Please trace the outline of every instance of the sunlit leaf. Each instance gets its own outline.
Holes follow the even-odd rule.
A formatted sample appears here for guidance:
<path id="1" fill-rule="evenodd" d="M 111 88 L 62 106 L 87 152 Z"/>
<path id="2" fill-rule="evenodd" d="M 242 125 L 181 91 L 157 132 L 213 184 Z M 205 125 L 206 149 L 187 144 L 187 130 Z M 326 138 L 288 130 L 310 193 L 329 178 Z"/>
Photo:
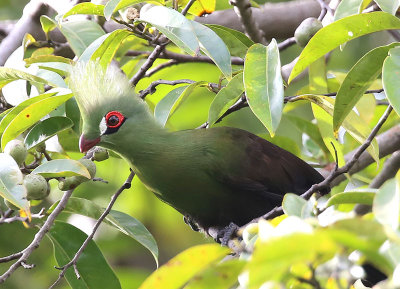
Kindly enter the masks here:
<path id="1" fill-rule="evenodd" d="M 24 63 L 25 61 L 26 65 L 30 65 L 34 63 L 53 62 L 59 62 L 67 64 L 71 64 L 72 62 L 72 60 L 61 56 L 51 55 L 39 55 L 41 56 L 37 56 L 24 59 Z"/>
<path id="2" fill-rule="evenodd" d="M 342 18 L 352 15 L 361 13 L 364 8 L 368 5 L 371 0 L 342 0 L 337 7 L 335 13 L 334 17 L 334 21 L 336 21 Z"/>
<path id="3" fill-rule="evenodd" d="M 398 77 L 400 73 L 400 47 L 396 47 L 389 51 L 389 55 L 384 62 L 383 66 L 382 75 L 382 81 L 385 92 L 388 99 L 393 108 L 399 116 L 400 114 L 400 88 L 398 84 Z"/>
<path id="4" fill-rule="evenodd" d="M 222 247 L 218 244 L 206 244 L 192 247 L 182 252 L 170 260 L 164 265 L 162 266 L 143 282 L 139 289 L 171 289 L 180 288 L 196 274 L 202 271 L 228 254 L 230 250 L 226 248 Z"/>
<path id="5" fill-rule="evenodd" d="M 50 31 L 54 30 L 57 26 L 57 22 L 46 15 L 41 15 L 40 18 L 40 22 L 43 30 L 45 34 L 47 39 L 48 39 L 48 35 Z"/>
<path id="6" fill-rule="evenodd" d="M 284 197 L 282 204 L 282 208 L 285 214 L 289 216 L 293 216 L 302 217 L 302 215 L 303 207 L 306 205 L 307 201 L 299 196 L 291 193 L 287 193 Z"/>
<path id="7" fill-rule="evenodd" d="M 376 4 L 380 7 L 382 11 L 384 11 L 393 15 L 395 15 L 400 5 L 400 1 L 398 0 L 375 0 Z"/>
<path id="8" fill-rule="evenodd" d="M 197 16 L 201 16 L 205 15 L 210 14 L 215 11 L 216 4 L 216 0 L 198 0 L 193 3 L 188 12 L 189 13 Z M 181 7 L 185 7 L 189 1 L 187 0 L 179 0 L 178 2 Z"/>
<path id="9" fill-rule="evenodd" d="M 312 63 L 327 53 L 340 45 L 363 35 L 383 30 L 400 29 L 400 20 L 392 15 L 384 12 L 373 12 L 349 16 L 334 22 L 318 31 L 309 42 L 300 55 L 298 60 L 291 73 L 288 82 L 290 82 Z"/>
<path id="10" fill-rule="evenodd" d="M 122 289 L 117 277 L 106 260 L 94 241 L 91 240 L 77 261 L 76 267 L 80 275 L 80 279 L 77 278 L 72 265 L 66 272 L 65 277 L 72 289 L 93 288 Z M 72 260 L 72 259 L 87 237 L 85 233 L 73 226 L 64 222 L 56 221 L 50 231 L 46 234 L 51 241 L 54 247 L 54 253 L 57 264 L 61 267 Z"/>
<path id="11" fill-rule="evenodd" d="M 44 120 L 35 125 L 29 132 L 26 136 L 24 141 L 27 148 L 27 150 L 46 140 L 63 130 L 73 126 L 73 122 L 69 118 L 61 116 L 55 116 L 57 117 L 52 117 Z"/>
<path id="12" fill-rule="evenodd" d="M 348 204 L 361 204 L 372 205 L 373 201 L 374 198 L 376 194 L 376 190 L 370 189 L 369 189 L 365 191 L 350 191 L 339 193 L 336 194 L 329 198 L 328 203 L 327 201 L 326 207 L 333 206 L 331 205 Z"/>
<path id="13" fill-rule="evenodd" d="M 87 2 L 83 3 L 79 3 L 72 7 L 68 12 L 63 15 L 63 19 L 71 15 L 82 14 L 103 16 L 104 9 L 104 5 L 98 5 L 93 3 Z"/>
<path id="14" fill-rule="evenodd" d="M 89 179 L 91 178 L 90 174 L 85 166 L 78 161 L 70 159 L 56 159 L 43 163 L 33 170 L 32 173 L 41 175 L 47 178 L 67 177 L 74 176 L 83 176 Z"/>
<path id="15" fill-rule="evenodd" d="M 34 84 L 40 84 L 44 85 L 46 84 L 53 85 L 44 79 L 31 74 L 20 70 L 6 67 L 0 67 L 0 89 L 10 82 L 21 79 L 26 80 Z"/>
<path id="16" fill-rule="evenodd" d="M 268 130 L 271 136 L 273 136 L 280 122 L 283 108 L 283 95 L 284 93 L 279 52 L 276 41 L 273 39 L 267 47 L 261 44 L 256 44 L 249 48 L 246 58 L 244 68 L 244 81 L 247 100 L 252 111 Z"/>

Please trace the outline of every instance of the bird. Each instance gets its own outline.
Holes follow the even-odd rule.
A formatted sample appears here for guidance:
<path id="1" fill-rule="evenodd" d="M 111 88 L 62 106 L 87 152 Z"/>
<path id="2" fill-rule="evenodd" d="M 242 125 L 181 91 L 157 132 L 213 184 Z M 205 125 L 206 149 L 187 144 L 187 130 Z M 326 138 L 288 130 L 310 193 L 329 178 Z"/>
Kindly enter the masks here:
<path id="1" fill-rule="evenodd" d="M 323 176 L 307 163 L 291 153 L 245 130 L 231 127 L 213 127 L 205 129 L 193 129 L 178 131 L 170 131 L 158 123 L 145 102 L 135 93 L 126 76 L 117 69 L 110 67 L 106 70 L 101 68 L 95 61 L 73 65 L 68 80 L 68 84 L 76 100 L 81 114 L 82 124 L 82 131 L 79 142 L 80 151 L 85 152 L 95 146 L 100 146 L 115 152 L 128 162 L 131 168 L 142 182 L 157 198 L 173 207 L 183 215 L 185 221 L 196 231 L 200 230 L 220 242 L 226 240 L 226 235 L 230 228 L 237 228 L 281 205 L 284 195 L 289 192 L 299 195 L 308 190 L 312 185 L 324 181 Z"/>

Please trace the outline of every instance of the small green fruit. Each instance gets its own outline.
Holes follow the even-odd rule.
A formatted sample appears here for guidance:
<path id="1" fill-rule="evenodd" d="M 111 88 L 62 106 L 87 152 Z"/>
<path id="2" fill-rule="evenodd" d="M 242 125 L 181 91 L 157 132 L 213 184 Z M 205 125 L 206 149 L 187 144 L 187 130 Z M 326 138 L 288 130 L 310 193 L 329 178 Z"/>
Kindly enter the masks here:
<path id="1" fill-rule="evenodd" d="M 294 36 L 296 41 L 299 46 L 304 47 L 306 46 L 309 41 L 323 26 L 321 22 L 316 18 L 311 17 L 306 19 L 299 25 L 295 31 Z"/>
<path id="2" fill-rule="evenodd" d="M 16 206 L 12 203 L 5 199 L 4 198 L 4 203 L 9 209 L 18 211 L 19 209 L 20 211 L 20 208 Z"/>
<path id="3" fill-rule="evenodd" d="M 96 166 L 93 161 L 92 161 L 88 159 L 80 159 L 79 162 L 86 167 L 90 174 L 91 178 L 95 178 L 94 177 L 96 173 Z"/>
<path id="4" fill-rule="evenodd" d="M 98 147 L 96 146 L 93 151 L 93 159 L 98 162 L 103 161 L 109 158 L 109 155 L 108 150 L 101 147 Z"/>
<path id="5" fill-rule="evenodd" d="M 27 199 L 30 200 L 39 200 L 43 199 L 49 195 L 50 191 L 49 185 L 45 178 L 40 175 L 34 174 L 30 174 L 25 176 L 24 180 L 24 184 L 27 190 Z"/>
<path id="6" fill-rule="evenodd" d="M 42 142 L 35 147 L 35 150 L 40 153 L 44 153 L 46 150 L 46 145 L 44 141 Z"/>
<path id="7" fill-rule="evenodd" d="M 73 177 L 68 177 L 58 183 L 58 187 L 61 191 L 65 191 L 70 190 L 75 188 L 82 183 L 89 180 L 85 177 L 81 176 L 71 176 Z"/>
<path id="8" fill-rule="evenodd" d="M 16 162 L 19 166 L 24 162 L 27 156 L 27 150 L 25 145 L 22 141 L 16 139 L 9 141 L 6 145 L 3 151 L 13 157 Z"/>

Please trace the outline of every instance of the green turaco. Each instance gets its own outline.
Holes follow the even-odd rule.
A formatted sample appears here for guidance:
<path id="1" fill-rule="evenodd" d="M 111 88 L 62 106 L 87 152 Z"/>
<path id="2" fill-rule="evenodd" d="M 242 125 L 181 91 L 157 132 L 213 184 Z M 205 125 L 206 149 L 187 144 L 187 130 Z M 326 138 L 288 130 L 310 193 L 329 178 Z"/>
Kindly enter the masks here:
<path id="1" fill-rule="evenodd" d="M 90 62 L 85 65 L 79 64 L 72 69 L 69 81 L 69 85 L 77 101 L 82 117 L 82 134 L 80 138 L 80 149 L 83 153 L 96 145 L 112 150 L 123 157 L 146 187 L 153 192 L 158 198 L 167 203 L 184 215 L 185 219 L 194 229 L 198 228 L 218 239 L 234 224 L 240 226 L 280 205 L 285 193 L 291 192 L 297 194 L 303 193 L 314 184 L 322 181 L 323 177 L 309 165 L 292 154 L 261 138 L 244 130 L 228 127 L 188 130 L 172 132 L 158 124 L 144 101 L 135 94 L 126 77 L 114 68 L 105 73 L 96 63 Z"/>

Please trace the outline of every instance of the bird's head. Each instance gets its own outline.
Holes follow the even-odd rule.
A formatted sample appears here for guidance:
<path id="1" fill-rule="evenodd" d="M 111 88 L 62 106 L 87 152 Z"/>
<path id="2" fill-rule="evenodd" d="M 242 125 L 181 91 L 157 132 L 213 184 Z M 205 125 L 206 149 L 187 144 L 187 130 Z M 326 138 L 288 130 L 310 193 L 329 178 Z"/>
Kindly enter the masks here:
<path id="1" fill-rule="evenodd" d="M 149 121 L 150 115 L 147 105 L 136 95 L 128 80 L 122 72 L 117 69 L 111 67 L 105 71 L 97 62 L 89 62 L 87 63 L 77 63 L 71 70 L 68 83 L 74 95 L 81 113 L 82 121 L 82 132 L 79 145 L 81 152 L 85 152 L 97 144 L 110 148 L 117 147 L 126 139 L 122 136 L 132 133 L 132 127 L 143 125 Z"/>

